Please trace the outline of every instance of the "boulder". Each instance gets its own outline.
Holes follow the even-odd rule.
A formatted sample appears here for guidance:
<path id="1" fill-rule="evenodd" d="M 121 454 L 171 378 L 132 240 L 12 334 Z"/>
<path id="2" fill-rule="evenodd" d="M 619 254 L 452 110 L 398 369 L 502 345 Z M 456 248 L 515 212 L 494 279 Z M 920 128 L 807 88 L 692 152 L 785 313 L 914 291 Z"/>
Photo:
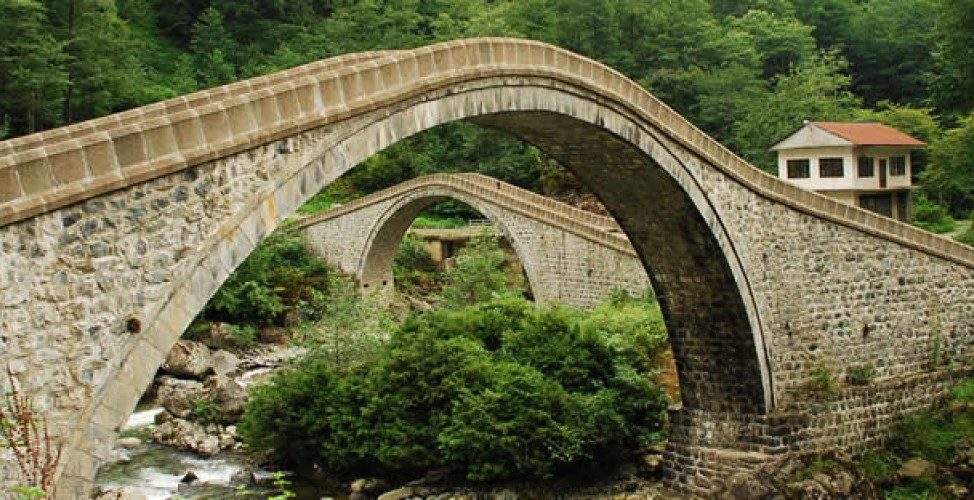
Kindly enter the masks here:
<path id="1" fill-rule="evenodd" d="M 880 498 L 874 486 L 855 462 L 846 457 L 835 454 L 793 453 L 751 471 L 736 474 L 723 484 L 720 491 L 715 494 L 715 498 L 740 499 L 812 498 Z"/>
<path id="2" fill-rule="evenodd" d="M 211 348 L 218 349 L 227 349 L 236 347 L 236 340 L 232 325 L 225 323 L 214 322 L 210 324 L 210 329 L 208 335 L 202 338 L 201 341 Z"/>
<path id="3" fill-rule="evenodd" d="M 274 326 L 261 327 L 258 333 L 258 340 L 262 343 L 270 344 L 287 345 L 290 337 L 289 330 L 286 328 Z"/>
<path id="4" fill-rule="evenodd" d="M 936 466 L 930 462 L 919 458 L 913 458 L 903 463 L 897 473 L 898 476 L 905 479 L 911 479 L 913 480 L 925 477 L 932 476 L 936 470 Z"/>
<path id="5" fill-rule="evenodd" d="M 203 456 L 213 456 L 220 452 L 220 443 L 218 437 L 207 433 L 201 425 L 182 419 L 177 418 L 160 425 L 150 431 L 150 437 L 155 442 L 182 450 L 192 451 Z"/>
<path id="6" fill-rule="evenodd" d="M 146 498 L 145 494 L 140 490 L 134 487 L 121 487 L 104 490 L 95 497 L 96 500 L 145 500 Z"/>
<path id="7" fill-rule="evenodd" d="M 138 447 L 142 444 L 142 440 L 136 437 L 126 437 L 120 438 L 117 442 L 117 447 L 129 449 Z"/>
<path id="8" fill-rule="evenodd" d="M 187 418 L 193 410 L 196 399 L 206 398 L 207 392 L 202 383 L 194 380 L 180 379 L 168 376 L 158 378 L 157 399 L 157 403 L 173 416 L 180 418 Z M 160 425 L 162 419 L 157 418 L 156 422 Z"/>
<path id="9" fill-rule="evenodd" d="M 205 389 L 209 394 L 209 398 L 222 409 L 225 423 L 232 423 L 237 421 L 246 407 L 249 397 L 245 388 L 235 381 L 225 376 L 216 375 L 210 378 L 205 385 Z"/>
<path id="10" fill-rule="evenodd" d="M 200 342 L 188 340 L 179 340 L 170 351 L 161 369 L 172 375 L 188 377 L 200 380 L 213 373 L 213 361 L 208 347 Z"/>
<path id="11" fill-rule="evenodd" d="M 213 368 L 216 375 L 228 376 L 233 373 L 236 372 L 240 363 L 240 359 L 232 353 L 224 350 L 218 350 L 212 354 Z"/>

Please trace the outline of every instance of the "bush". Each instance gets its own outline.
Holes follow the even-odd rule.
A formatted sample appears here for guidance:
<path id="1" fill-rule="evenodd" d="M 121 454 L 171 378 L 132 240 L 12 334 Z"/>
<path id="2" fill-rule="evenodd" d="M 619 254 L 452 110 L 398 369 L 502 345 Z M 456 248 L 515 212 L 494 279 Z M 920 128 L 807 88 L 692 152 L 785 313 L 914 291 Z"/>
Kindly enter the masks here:
<path id="1" fill-rule="evenodd" d="M 651 381 L 652 372 L 628 363 L 633 354 L 616 346 L 629 344 L 612 338 L 627 335 L 621 327 L 609 334 L 585 324 L 581 313 L 563 308 L 536 309 L 524 299 L 508 298 L 462 309 L 437 311 L 409 317 L 378 353 L 376 363 L 343 369 L 318 354 L 275 376 L 270 384 L 256 388 L 238 429 L 249 447 L 289 463 L 318 463 L 338 472 L 368 469 L 416 473 L 448 465 L 461 465 L 471 480 L 487 480 L 513 476 L 548 477 L 562 467 L 591 457 L 607 447 L 619 444 L 640 445 L 657 439 L 662 428 L 666 397 Z M 610 317 L 608 306 L 601 314 Z"/>
<path id="2" fill-rule="evenodd" d="M 974 247 L 974 211 L 972 211 L 970 215 L 971 224 L 966 231 L 956 236 L 955 235 L 955 239 L 960 242 Z"/>
<path id="3" fill-rule="evenodd" d="M 871 364 L 865 364 L 863 365 L 850 366 L 847 370 L 846 377 L 846 383 L 852 385 L 869 385 L 875 377 L 876 373 L 875 367 Z"/>
<path id="4" fill-rule="evenodd" d="M 808 380 L 806 384 L 806 388 L 811 391 L 822 392 L 834 392 L 839 388 L 832 367 L 823 361 L 819 361 L 810 369 Z"/>
<path id="5" fill-rule="evenodd" d="M 925 194 L 919 192 L 914 196 L 913 205 L 913 224 L 926 230 L 939 234 L 951 232 L 956 228 L 956 222 L 948 213 L 946 208 L 929 200 Z"/>
<path id="6" fill-rule="evenodd" d="M 484 234 L 473 239 L 462 248 L 456 258 L 456 267 L 444 273 L 444 284 L 441 297 L 440 307 L 457 309 L 505 296 L 521 296 L 525 289 L 522 277 L 505 271 L 507 253 L 500 247 L 498 237 L 490 234 Z"/>
<path id="7" fill-rule="evenodd" d="M 294 226 L 285 225 L 264 240 L 227 280 L 206 306 L 203 313 L 207 319 L 240 324 L 262 325 L 279 323 L 285 310 L 294 306 L 309 296 L 315 279 L 329 274 L 329 267 L 325 262 L 311 255 L 304 236 Z"/>

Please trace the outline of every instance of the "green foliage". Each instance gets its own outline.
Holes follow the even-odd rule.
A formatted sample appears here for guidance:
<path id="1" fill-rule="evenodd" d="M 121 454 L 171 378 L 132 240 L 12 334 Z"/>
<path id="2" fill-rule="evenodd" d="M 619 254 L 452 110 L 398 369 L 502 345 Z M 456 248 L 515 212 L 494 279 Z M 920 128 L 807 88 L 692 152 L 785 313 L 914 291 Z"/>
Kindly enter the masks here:
<path id="1" fill-rule="evenodd" d="M 965 244 L 969 245 L 974 246 L 974 212 L 972 212 L 971 217 L 972 222 L 968 229 L 962 233 L 953 237 L 958 241 Z"/>
<path id="2" fill-rule="evenodd" d="M 450 217 L 446 218 L 436 217 L 421 217 L 416 218 L 411 225 L 411 227 L 420 228 L 449 229 L 465 227 L 469 225 L 468 221 L 466 219 L 459 217 Z"/>
<path id="3" fill-rule="evenodd" d="M 268 500 L 284 500 L 297 497 L 297 495 L 291 488 L 292 482 L 286 479 L 285 474 L 281 471 L 276 471 L 273 477 L 273 485 L 278 488 L 279 492 L 278 494 L 268 497 Z"/>
<path id="4" fill-rule="evenodd" d="M 295 333 L 293 340 L 314 350 L 317 356 L 329 361 L 333 367 L 347 369 L 375 359 L 392 321 L 389 312 L 384 309 L 374 297 L 361 297 L 357 286 L 351 279 L 337 274 L 329 276 L 326 290 L 311 289 L 311 300 L 302 304 L 305 314 L 311 321 L 304 323 Z"/>
<path id="5" fill-rule="evenodd" d="M 856 365 L 848 367 L 846 374 L 846 383 L 850 385 L 867 385 L 872 382 L 876 375 L 875 367 L 872 364 L 868 363 L 861 365 Z"/>
<path id="6" fill-rule="evenodd" d="M 833 368 L 829 364 L 824 361 L 819 361 L 811 367 L 806 385 L 806 389 L 812 391 L 829 393 L 834 392 L 838 389 L 838 383 L 835 376 Z"/>
<path id="7" fill-rule="evenodd" d="M 460 251 L 456 258 L 456 267 L 444 273 L 444 284 L 441 296 L 440 307 L 456 309 L 504 296 L 521 295 L 524 290 L 523 278 L 505 271 L 504 266 L 507 261 L 507 253 L 500 247 L 498 236 L 490 234 L 484 234 L 470 240 Z"/>
<path id="8" fill-rule="evenodd" d="M 309 297 L 316 281 L 328 274 L 327 264 L 311 255 L 307 248 L 304 237 L 294 226 L 286 225 L 264 240 L 227 280 L 206 306 L 203 315 L 212 320 L 259 325 L 279 322 L 285 309 L 296 306 L 299 302 Z"/>
<path id="9" fill-rule="evenodd" d="M 974 396 L 974 382 L 968 381 L 961 382 L 954 390 L 953 403 L 944 409 L 933 411 L 922 412 L 907 418 L 899 425 L 893 435 L 892 449 L 902 456 L 917 456 L 939 464 L 946 464 L 951 462 L 961 446 L 965 446 L 974 440 L 974 407 L 970 404 Z"/>
<path id="10" fill-rule="evenodd" d="M 899 468 L 900 464 L 899 458 L 888 450 L 879 450 L 868 453 L 861 457 L 858 463 L 860 467 L 865 474 L 872 482 L 880 484 L 888 482 Z"/>
<path id="11" fill-rule="evenodd" d="M 948 213 L 947 209 L 942 206 L 930 201 L 924 193 L 920 192 L 915 192 L 913 200 L 913 224 L 926 230 L 936 233 L 945 233 L 953 231 L 956 227 L 956 222 Z"/>
<path id="12" fill-rule="evenodd" d="M 297 209 L 297 213 L 309 215 L 327 211 L 335 206 L 353 200 L 357 195 L 355 189 L 346 178 L 341 178 L 331 183 L 327 187 Z"/>
<path id="13" fill-rule="evenodd" d="M 224 412 L 221 405 L 212 399 L 203 397 L 197 397 L 191 403 L 190 419 L 204 425 L 213 424 L 219 424 L 223 422 L 225 418 Z"/>
<path id="14" fill-rule="evenodd" d="M 663 391 L 650 382 L 653 371 L 627 363 L 631 354 L 617 347 L 636 343 L 615 338 L 631 335 L 626 329 L 601 331 L 584 324 L 582 313 L 561 308 L 537 309 L 525 300 L 512 297 L 459 310 L 439 310 L 409 317 L 380 351 L 374 363 L 341 368 L 317 353 L 274 376 L 269 384 L 256 387 L 238 429 L 251 450 L 270 454 L 289 463 L 316 463 L 336 471 L 378 470 L 415 472 L 451 464 L 461 466 L 471 480 L 486 480 L 514 476 L 546 478 L 563 466 L 588 459 L 606 447 L 617 443 L 644 444 L 659 438 L 666 399 Z M 611 317 L 612 306 L 606 304 L 602 317 Z M 615 318 L 614 326 L 625 322 Z"/>
<path id="15" fill-rule="evenodd" d="M 906 485 L 896 487 L 886 492 L 884 496 L 886 500 L 933 500 L 940 497 L 937 494 L 937 484 L 933 478 L 925 477 L 908 482 Z"/>
<path id="16" fill-rule="evenodd" d="M 945 131 L 942 139 L 931 145 L 929 166 L 923 178 L 927 188 L 951 200 L 951 204 L 960 207 L 971 208 L 974 198 L 974 157 L 970 153 L 974 143 L 974 113 L 959 121 L 958 127 Z"/>

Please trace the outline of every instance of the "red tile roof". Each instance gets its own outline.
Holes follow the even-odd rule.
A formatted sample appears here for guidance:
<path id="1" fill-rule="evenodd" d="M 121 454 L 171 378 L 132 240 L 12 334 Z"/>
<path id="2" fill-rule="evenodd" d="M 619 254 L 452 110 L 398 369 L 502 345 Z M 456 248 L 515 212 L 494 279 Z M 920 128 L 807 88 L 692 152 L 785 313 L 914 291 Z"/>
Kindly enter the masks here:
<path id="1" fill-rule="evenodd" d="M 927 144 L 897 130 L 878 123 L 820 122 L 816 121 L 810 123 L 833 134 L 850 141 L 856 145 L 883 145 L 906 146 L 923 146 Z"/>

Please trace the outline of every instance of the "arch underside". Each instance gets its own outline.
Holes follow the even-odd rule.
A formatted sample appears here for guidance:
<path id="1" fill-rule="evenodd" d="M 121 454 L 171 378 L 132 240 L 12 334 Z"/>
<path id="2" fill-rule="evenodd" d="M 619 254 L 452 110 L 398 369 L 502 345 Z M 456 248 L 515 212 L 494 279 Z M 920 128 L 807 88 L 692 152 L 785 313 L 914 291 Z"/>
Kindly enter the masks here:
<path id="1" fill-rule="evenodd" d="M 407 199 L 394 204 L 378 218 L 365 244 L 356 276 L 363 288 L 373 290 L 393 285 L 393 261 L 403 239 L 411 224 L 426 207 L 445 199 L 453 199 L 469 205 L 490 220 L 511 245 L 525 269 L 530 287 L 537 283 L 537 275 L 535 267 L 521 241 L 508 229 L 506 221 L 486 202 L 482 202 L 475 197 L 434 187 L 425 187 L 410 193 Z"/>
<path id="2" fill-rule="evenodd" d="M 506 112 L 476 117 L 472 121 L 508 132 L 538 147 L 567 167 L 602 201 L 618 222 L 643 260 L 663 311 L 679 375 L 683 406 L 688 408 L 732 412 L 763 413 L 767 410 L 760 366 L 747 307 L 724 253 L 714 236 L 714 230 L 705 220 L 684 187 L 643 151 L 598 125 L 547 112 Z"/>

